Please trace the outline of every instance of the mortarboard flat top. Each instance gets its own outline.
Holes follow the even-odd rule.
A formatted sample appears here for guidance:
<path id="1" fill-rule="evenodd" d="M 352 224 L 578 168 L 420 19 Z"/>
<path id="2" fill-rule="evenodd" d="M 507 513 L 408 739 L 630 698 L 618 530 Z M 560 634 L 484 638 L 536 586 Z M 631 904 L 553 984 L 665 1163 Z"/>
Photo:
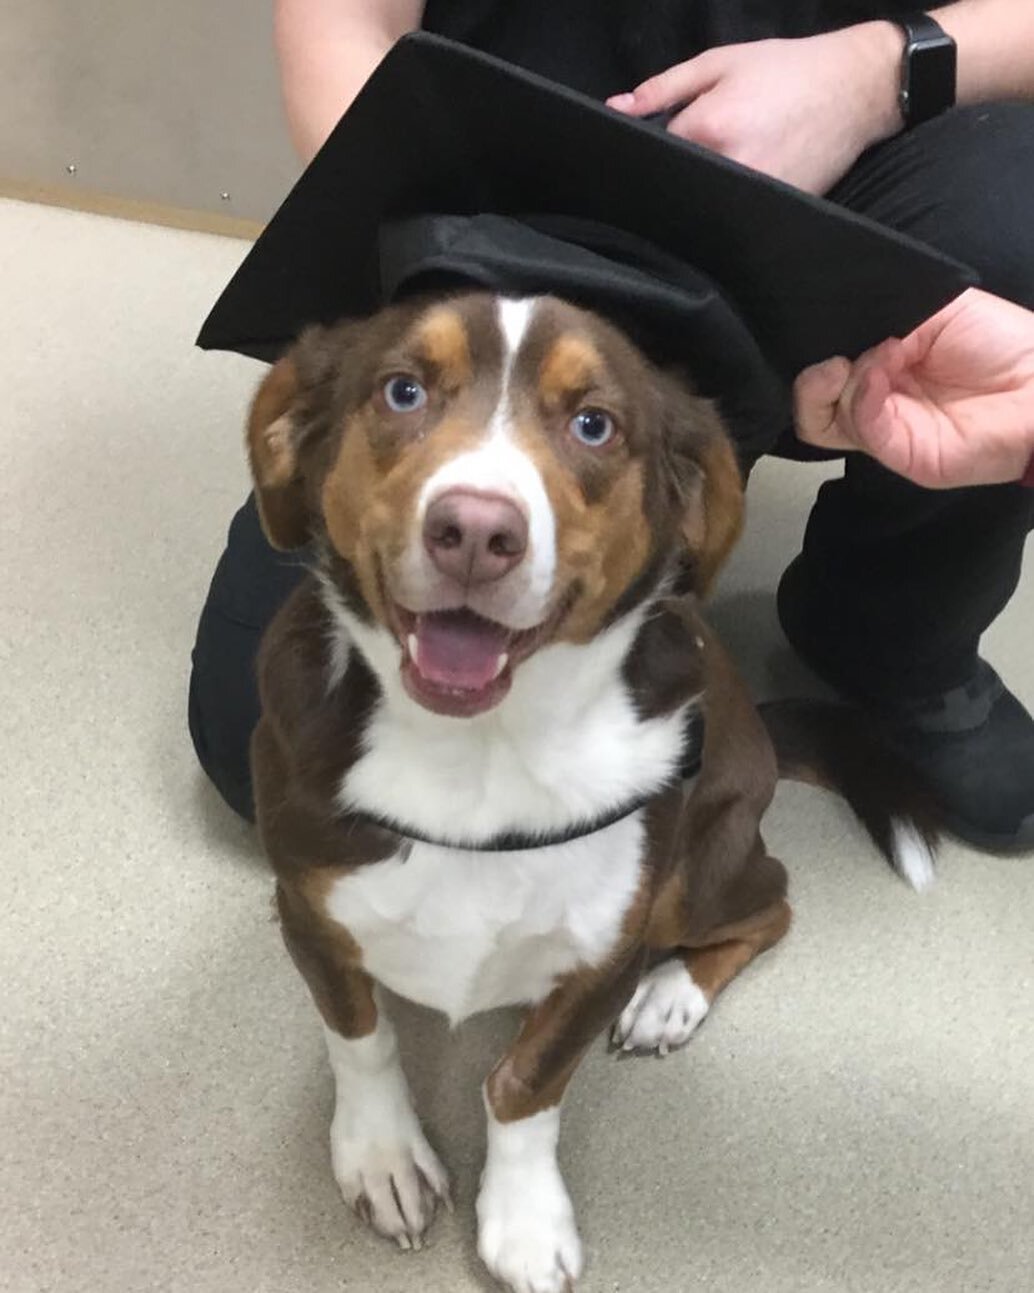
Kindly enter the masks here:
<path id="1" fill-rule="evenodd" d="M 389 52 L 260 237 L 206 319 L 198 344 L 270 360 L 307 324 L 370 314 L 408 286 L 442 275 L 511 291 L 554 292 L 623 317 L 639 317 L 668 331 L 669 352 L 685 337 L 685 362 L 707 389 L 705 367 L 725 365 L 719 388 L 752 371 L 755 403 L 806 365 L 836 353 L 852 356 L 892 335 L 904 335 L 976 279 L 968 269 L 918 242 L 672 136 L 654 124 L 627 118 L 575 92 L 460 45 L 422 32 L 405 37 Z"/>

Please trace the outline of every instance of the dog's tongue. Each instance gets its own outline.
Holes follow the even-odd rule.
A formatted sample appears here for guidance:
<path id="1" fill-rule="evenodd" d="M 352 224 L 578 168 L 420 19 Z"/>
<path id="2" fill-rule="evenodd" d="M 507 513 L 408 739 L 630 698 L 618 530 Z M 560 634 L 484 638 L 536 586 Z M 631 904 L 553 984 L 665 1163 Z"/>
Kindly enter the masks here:
<path id="1" fill-rule="evenodd" d="M 509 632 L 503 626 L 492 623 L 466 610 L 425 614 L 417 617 L 415 665 L 420 675 L 432 683 L 449 688 L 476 691 L 485 688 L 500 672 L 500 659 L 507 647 Z"/>

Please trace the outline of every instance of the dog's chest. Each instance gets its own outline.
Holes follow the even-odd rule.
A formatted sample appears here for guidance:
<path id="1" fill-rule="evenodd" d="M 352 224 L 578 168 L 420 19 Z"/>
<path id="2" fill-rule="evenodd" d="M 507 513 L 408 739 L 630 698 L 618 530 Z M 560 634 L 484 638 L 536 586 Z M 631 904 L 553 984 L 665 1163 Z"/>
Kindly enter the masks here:
<path id="1" fill-rule="evenodd" d="M 327 899 L 328 914 L 348 930 L 361 948 L 364 968 L 376 979 L 404 997 L 444 1012 L 454 1023 L 474 1013 L 496 1007 L 537 1002 L 549 994 L 558 978 L 582 965 L 598 964 L 611 950 L 621 933 L 622 921 L 638 890 L 645 834 L 638 813 L 595 834 L 560 845 L 520 852 L 474 853 L 415 843 L 407 857 L 399 856 L 360 869 L 336 882 Z"/>

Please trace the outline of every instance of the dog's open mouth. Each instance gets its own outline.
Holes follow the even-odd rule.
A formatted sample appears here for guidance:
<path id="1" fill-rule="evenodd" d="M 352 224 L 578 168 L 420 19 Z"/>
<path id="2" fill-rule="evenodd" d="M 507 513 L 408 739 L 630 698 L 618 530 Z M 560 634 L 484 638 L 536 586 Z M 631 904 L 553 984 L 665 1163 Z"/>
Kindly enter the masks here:
<path id="1" fill-rule="evenodd" d="M 404 685 L 413 699 L 433 712 L 456 717 L 468 717 L 490 710 L 502 700 L 511 686 L 514 667 L 545 642 L 555 629 L 563 609 L 530 630 L 516 631 L 465 608 L 416 614 L 394 607 L 403 649 L 401 672 Z"/>

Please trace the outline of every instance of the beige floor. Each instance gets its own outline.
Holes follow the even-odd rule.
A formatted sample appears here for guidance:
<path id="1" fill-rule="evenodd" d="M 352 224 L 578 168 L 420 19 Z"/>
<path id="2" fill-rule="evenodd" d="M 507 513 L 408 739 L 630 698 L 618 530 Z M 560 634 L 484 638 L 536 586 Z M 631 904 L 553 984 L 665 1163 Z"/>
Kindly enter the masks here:
<path id="1" fill-rule="evenodd" d="M 460 1206 L 421 1255 L 403 1255 L 361 1232 L 337 1199 L 325 1147 L 331 1088 L 315 1017 L 269 918 L 269 882 L 252 840 L 202 785 L 183 726 L 184 694 L 194 616 L 244 478 L 238 428 L 256 367 L 239 359 L 191 350 L 193 330 L 245 249 L 236 243 L 9 203 L 1 204 L 0 417 L 0 748 L 3 760 L 3 900 L 0 912 L 0 1289 L 20 1293 L 328 1293 L 332 1290 L 438 1293 L 485 1289 L 473 1251 L 472 1203 L 482 1139 L 477 1085 L 511 1019 L 474 1020 L 451 1038 L 438 1020 L 400 1008 L 409 1068 L 431 1134 L 453 1172 Z M 587 1293 L 705 1289 L 717 1293 L 1027 1293 L 1034 1285 L 1034 862 L 992 860 L 949 846 L 934 892 L 918 899 L 886 873 L 835 802 L 802 788 L 783 788 L 768 819 L 769 840 L 791 867 L 798 918 L 793 936 L 738 983 L 689 1050 L 663 1061 L 616 1061 L 597 1045 L 570 1093 L 562 1150 L 588 1250 Z M 753 488 L 750 530 L 715 610 L 761 691 L 789 674 L 770 604 L 773 580 L 794 546 L 817 472 L 768 465 Z M 988 652 L 1028 704 L 1034 703 L 1032 575 L 988 640 Z"/>

